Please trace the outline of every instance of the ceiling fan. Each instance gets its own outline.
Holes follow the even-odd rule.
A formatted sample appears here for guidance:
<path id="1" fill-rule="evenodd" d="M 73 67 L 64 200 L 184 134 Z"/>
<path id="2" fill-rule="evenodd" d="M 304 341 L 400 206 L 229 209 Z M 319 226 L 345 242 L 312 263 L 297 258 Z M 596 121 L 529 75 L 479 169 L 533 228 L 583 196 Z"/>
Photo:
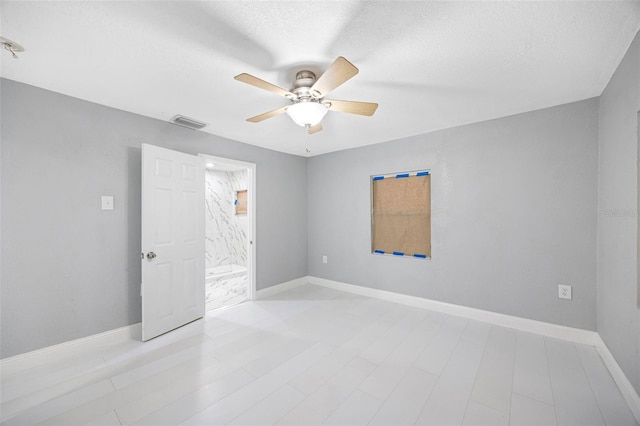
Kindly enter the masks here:
<path id="1" fill-rule="evenodd" d="M 323 130 L 320 122 L 328 110 L 368 116 L 372 116 L 378 107 L 378 103 L 324 99 L 327 94 L 357 74 L 359 70 L 343 57 L 338 57 L 317 80 L 313 72 L 306 70 L 299 71 L 296 75 L 296 79 L 290 91 L 246 73 L 239 74 L 233 78 L 237 80 L 285 97 L 290 100 L 292 104 L 246 119 L 250 122 L 256 123 L 286 112 L 296 124 L 307 128 L 307 133 L 312 134 Z"/>

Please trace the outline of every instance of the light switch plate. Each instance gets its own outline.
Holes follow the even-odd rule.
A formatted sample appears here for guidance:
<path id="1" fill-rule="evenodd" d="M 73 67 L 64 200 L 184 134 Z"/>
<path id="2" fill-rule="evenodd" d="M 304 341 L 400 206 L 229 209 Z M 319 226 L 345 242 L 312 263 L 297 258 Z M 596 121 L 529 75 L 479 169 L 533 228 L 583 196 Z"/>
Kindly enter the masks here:
<path id="1" fill-rule="evenodd" d="M 114 197 L 112 196 L 102 196 L 101 199 L 102 210 L 114 210 Z"/>

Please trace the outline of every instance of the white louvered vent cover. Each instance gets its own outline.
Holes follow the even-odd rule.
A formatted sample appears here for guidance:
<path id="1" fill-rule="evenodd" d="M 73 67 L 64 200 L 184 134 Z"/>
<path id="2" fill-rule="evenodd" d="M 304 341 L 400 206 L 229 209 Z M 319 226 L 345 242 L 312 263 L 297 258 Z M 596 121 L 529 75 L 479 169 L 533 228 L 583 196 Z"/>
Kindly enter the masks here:
<path id="1" fill-rule="evenodd" d="M 174 123 L 181 126 L 197 130 L 204 128 L 207 124 L 185 116 L 180 115 L 176 115 L 170 120 Z"/>

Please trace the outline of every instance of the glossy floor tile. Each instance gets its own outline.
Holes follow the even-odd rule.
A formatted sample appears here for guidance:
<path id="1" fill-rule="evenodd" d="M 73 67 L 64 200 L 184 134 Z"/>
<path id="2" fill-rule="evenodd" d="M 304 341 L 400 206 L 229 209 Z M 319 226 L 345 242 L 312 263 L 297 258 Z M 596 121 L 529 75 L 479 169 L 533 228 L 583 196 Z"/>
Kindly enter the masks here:
<path id="1" fill-rule="evenodd" d="M 39 358 L 36 365 L 16 361 L 1 370 L 0 420 L 3 425 L 318 425 L 622 425 L 638 425 L 595 348 L 457 317 L 306 284 L 266 299 L 209 312 L 205 318 L 143 344 L 135 339 L 112 345 L 88 345 L 68 353 L 54 353 Z"/>

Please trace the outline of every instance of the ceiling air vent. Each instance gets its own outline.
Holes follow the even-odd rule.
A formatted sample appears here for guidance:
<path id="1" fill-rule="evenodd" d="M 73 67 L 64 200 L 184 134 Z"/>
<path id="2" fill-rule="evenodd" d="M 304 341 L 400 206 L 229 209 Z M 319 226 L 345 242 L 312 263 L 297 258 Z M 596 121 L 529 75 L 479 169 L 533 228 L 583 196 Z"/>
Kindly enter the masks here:
<path id="1" fill-rule="evenodd" d="M 185 116 L 180 115 L 176 115 L 170 119 L 175 124 L 195 130 L 203 129 L 207 124 Z"/>

